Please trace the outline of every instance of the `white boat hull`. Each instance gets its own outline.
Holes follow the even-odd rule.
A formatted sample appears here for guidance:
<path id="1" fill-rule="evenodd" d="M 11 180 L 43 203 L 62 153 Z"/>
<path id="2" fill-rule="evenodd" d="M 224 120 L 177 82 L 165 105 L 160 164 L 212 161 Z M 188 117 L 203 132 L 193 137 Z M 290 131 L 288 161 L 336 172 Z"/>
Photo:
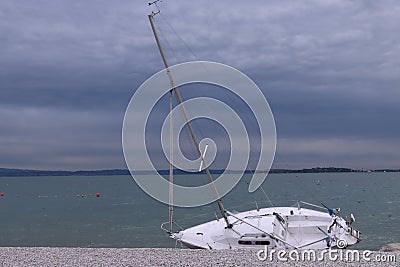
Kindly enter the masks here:
<path id="1" fill-rule="evenodd" d="M 330 247 L 336 247 L 343 248 L 355 244 L 360 240 L 358 231 L 353 229 L 350 224 L 338 215 L 330 215 L 327 213 L 309 209 L 293 207 L 274 207 L 248 211 L 229 215 L 228 218 L 233 227 L 226 227 L 226 223 L 223 219 L 215 220 L 171 234 L 171 237 L 190 248 L 211 249 L 227 249 L 250 248 L 258 248 L 266 246 L 277 249 L 322 249 Z"/>

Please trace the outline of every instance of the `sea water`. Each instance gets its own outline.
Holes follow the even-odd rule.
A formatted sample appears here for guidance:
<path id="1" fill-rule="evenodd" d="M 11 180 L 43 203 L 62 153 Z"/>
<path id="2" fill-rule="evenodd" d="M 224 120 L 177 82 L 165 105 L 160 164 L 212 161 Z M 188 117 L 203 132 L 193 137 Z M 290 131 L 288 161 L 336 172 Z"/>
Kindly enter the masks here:
<path id="1" fill-rule="evenodd" d="M 0 177 L 0 184 L 0 208 L 0 246 L 117 247 L 172 247 L 176 245 L 160 227 L 161 223 L 168 221 L 168 207 L 152 198 L 142 191 L 130 176 L 62 176 L 48 177 Z M 225 208 L 233 212 L 273 206 L 297 205 L 297 201 L 303 201 L 320 205 L 321 202 L 332 208 L 340 207 L 342 216 L 349 217 L 350 213 L 354 214 L 356 221 L 353 226 L 361 231 L 362 242 L 353 247 L 359 249 L 379 249 L 382 244 L 400 241 L 400 173 L 319 173 L 317 174 L 270 174 L 262 186 L 266 195 L 260 190 L 250 194 L 247 190 L 251 175 L 245 175 L 234 189 L 227 195 L 222 198 Z M 209 221 L 220 215 L 217 205 L 213 203 L 206 206 L 194 208 L 175 208 L 174 219 L 183 227 L 188 227 Z M 206 177 L 200 173 L 195 175 L 177 175 L 174 180 L 182 184 L 196 184 L 200 181 L 206 181 Z"/>

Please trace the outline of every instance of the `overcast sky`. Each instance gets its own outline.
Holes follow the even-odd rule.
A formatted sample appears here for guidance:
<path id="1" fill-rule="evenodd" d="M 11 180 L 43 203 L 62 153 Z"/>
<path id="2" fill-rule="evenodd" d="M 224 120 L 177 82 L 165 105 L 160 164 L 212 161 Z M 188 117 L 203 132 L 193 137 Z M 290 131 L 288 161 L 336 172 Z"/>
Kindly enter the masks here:
<path id="1" fill-rule="evenodd" d="M 400 10 L 400 2 L 396 0 L 352 0 L 202 1 L 164 0 L 160 5 L 161 13 L 156 19 L 171 64 L 193 60 L 212 60 L 230 65 L 249 75 L 263 91 L 274 113 L 279 138 L 274 168 L 296 168 L 320 166 L 363 168 L 400 168 Z M 146 15 L 152 10 L 144 0 L 94 1 L 48 0 L 24 1 L 1 0 L 0 7 L 0 167 L 68 170 L 126 168 L 122 153 L 121 130 L 125 109 L 137 87 L 154 73 L 163 68 Z"/>

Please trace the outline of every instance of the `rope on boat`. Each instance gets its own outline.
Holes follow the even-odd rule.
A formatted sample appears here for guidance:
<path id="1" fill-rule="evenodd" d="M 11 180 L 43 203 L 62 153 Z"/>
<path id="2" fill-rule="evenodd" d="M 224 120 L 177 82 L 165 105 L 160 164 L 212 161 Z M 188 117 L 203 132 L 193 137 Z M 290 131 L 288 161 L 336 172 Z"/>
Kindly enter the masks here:
<path id="1" fill-rule="evenodd" d="M 300 203 L 314 207 L 319 208 L 325 210 L 327 209 L 321 206 L 310 203 L 304 201 L 300 201 Z"/>

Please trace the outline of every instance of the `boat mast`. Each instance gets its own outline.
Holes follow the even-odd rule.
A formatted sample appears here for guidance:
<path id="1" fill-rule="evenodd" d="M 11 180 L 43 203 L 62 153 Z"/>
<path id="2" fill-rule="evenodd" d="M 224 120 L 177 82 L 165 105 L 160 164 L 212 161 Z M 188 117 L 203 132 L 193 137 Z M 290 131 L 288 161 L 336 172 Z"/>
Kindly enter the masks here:
<path id="1" fill-rule="evenodd" d="M 159 10 L 155 11 L 148 15 L 148 16 L 154 36 L 165 67 L 170 80 L 170 85 L 172 89 L 169 92 L 169 102 L 170 120 L 169 124 L 170 128 L 170 149 L 169 180 L 169 233 L 172 234 L 173 232 L 173 119 L 172 114 L 173 102 L 172 104 L 173 96 L 173 90 L 176 87 L 169 69 L 169 66 L 164 53 L 161 46 L 157 33 L 154 26 L 153 17 L 161 11 Z M 148 4 L 156 4 L 158 0 Z"/>
<path id="2" fill-rule="evenodd" d="M 148 16 L 155 39 L 161 56 L 168 75 L 170 81 L 170 85 L 172 89 L 169 91 L 170 95 L 170 171 L 170 175 L 169 204 L 169 232 L 172 233 L 173 199 L 173 170 L 172 155 L 173 157 L 172 148 L 172 106 L 172 96 L 174 92 L 177 101 L 181 108 L 184 118 L 189 130 L 192 139 L 195 145 L 197 151 L 200 157 L 201 162 L 204 162 L 203 156 L 200 150 L 199 143 L 189 120 L 185 109 L 183 103 L 182 99 L 173 79 L 171 72 L 156 31 L 153 18 L 156 15 L 161 11 L 158 9 L 157 2 L 161 0 L 156 0 L 153 2 L 147 4 L 151 5 L 153 4 L 157 7 L 157 11 L 150 14 Z M 229 222 L 227 213 L 224 207 L 218 192 L 213 181 L 213 179 L 208 167 L 206 167 L 205 172 L 208 178 L 208 181 L 217 197 L 216 201 L 220 210 L 221 214 L 226 222 L 227 228 L 231 228 L 233 226 Z"/>

